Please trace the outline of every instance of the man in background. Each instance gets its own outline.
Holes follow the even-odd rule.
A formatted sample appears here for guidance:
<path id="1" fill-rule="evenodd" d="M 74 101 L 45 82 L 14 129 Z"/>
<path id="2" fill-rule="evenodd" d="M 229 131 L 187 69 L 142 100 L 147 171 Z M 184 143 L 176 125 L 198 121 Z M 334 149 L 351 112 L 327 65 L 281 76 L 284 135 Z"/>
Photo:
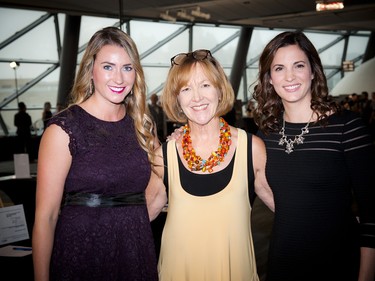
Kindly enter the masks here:
<path id="1" fill-rule="evenodd" d="M 164 127 L 165 121 L 165 116 L 162 108 L 160 104 L 159 103 L 159 97 L 155 93 L 150 96 L 150 99 L 151 103 L 147 105 L 149 106 L 149 110 L 156 124 L 157 130 L 157 134 L 160 141 L 162 142 L 164 141 L 166 136 L 165 133 Z"/>
<path id="2" fill-rule="evenodd" d="M 18 112 L 15 114 L 14 119 L 14 124 L 17 128 L 16 135 L 17 133 L 17 146 L 16 153 L 28 153 L 30 158 L 31 156 L 31 132 L 32 120 L 30 115 L 26 112 L 27 108 L 24 102 L 19 102 L 18 105 Z"/>

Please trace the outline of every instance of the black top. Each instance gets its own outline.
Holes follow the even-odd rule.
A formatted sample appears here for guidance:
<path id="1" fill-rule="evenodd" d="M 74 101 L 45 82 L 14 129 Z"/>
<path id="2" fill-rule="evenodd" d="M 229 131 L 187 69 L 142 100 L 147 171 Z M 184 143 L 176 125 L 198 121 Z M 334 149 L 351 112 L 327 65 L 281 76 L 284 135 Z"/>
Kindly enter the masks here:
<path id="1" fill-rule="evenodd" d="M 274 193 L 275 207 L 274 227 L 271 239 L 267 280 L 321 280 L 357 280 L 357 272 L 359 249 L 358 245 L 375 248 L 375 186 L 374 182 L 375 160 L 375 151 L 366 127 L 360 117 L 349 111 L 344 111 L 343 114 L 333 114 L 328 119 L 328 125 L 324 127 L 310 123 L 309 133 L 305 134 L 303 144 L 294 145 L 295 151 L 289 154 L 285 153 L 285 145 L 279 146 L 280 133 L 276 131 L 267 136 L 259 132 L 258 134 L 265 142 L 267 150 L 267 165 L 266 170 L 268 181 Z M 306 124 L 286 123 L 285 133 L 290 139 L 299 134 Z M 357 215 L 361 223 L 359 228 L 356 217 Z"/>
<path id="2" fill-rule="evenodd" d="M 187 169 L 186 169 L 181 160 L 178 156 L 179 169 L 180 173 L 181 184 L 184 190 L 190 194 L 197 196 L 208 196 L 219 192 L 227 186 L 231 178 L 233 170 L 236 152 L 226 168 L 220 171 L 212 173 L 203 174 L 199 174 L 193 173 Z M 247 137 L 248 161 L 247 159 L 248 167 L 248 173 L 249 193 L 250 199 L 251 205 L 255 198 L 254 184 L 252 180 L 253 171 L 252 156 L 252 134 L 247 133 Z M 164 173 L 164 183 L 168 192 L 168 180 L 167 157 L 167 143 L 163 143 L 162 148 L 163 148 L 164 166 L 165 164 Z M 216 184 L 211 184 L 214 182 Z"/>

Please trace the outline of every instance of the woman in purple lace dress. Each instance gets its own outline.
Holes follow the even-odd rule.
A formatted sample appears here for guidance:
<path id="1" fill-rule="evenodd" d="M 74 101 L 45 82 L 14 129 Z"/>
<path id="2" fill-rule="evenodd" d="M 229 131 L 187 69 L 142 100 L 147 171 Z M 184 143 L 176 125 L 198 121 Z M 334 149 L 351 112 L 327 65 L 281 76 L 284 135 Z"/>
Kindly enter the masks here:
<path id="1" fill-rule="evenodd" d="M 33 253 L 35 280 L 110 280 L 157 281 L 156 256 L 150 222 L 153 215 L 148 213 L 145 197 L 145 191 L 150 181 L 154 156 L 153 152 L 158 143 L 154 133 L 154 127 L 146 108 L 144 76 L 136 46 L 131 38 L 118 28 L 108 27 L 99 31 L 91 38 L 80 65 L 72 91 L 72 104 L 50 120 L 41 141 L 38 162 L 37 192 L 35 222 L 33 233 Z"/>

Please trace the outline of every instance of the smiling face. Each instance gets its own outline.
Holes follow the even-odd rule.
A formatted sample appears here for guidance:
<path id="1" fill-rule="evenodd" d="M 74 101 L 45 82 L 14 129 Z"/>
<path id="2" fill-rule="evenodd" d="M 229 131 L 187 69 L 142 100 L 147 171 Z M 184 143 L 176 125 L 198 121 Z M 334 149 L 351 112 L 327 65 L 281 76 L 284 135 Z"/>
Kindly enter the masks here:
<path id="1" fill-rule="evenodd" d="M 208 78 L 200 64 L 198 63 L 193 65 L 190 73 L 191 75 L 186 85 L 181 88 L 177 98 L 180 106 L 184 113 L 191 122 L 201 125 L 204 125 L 210 122 L 216 115 L 218 105 L 219 101 L 219 91 Z"/>
<path id="2" fill-rule="evenodd" d="M 283 103 L 306 103 L 310 104 L 311 98 L 311 81 L 314 77 L 312 72 L 310 63 L 305 53 L 296 45 L 290 45 L 278 49 L 273 60 L 270 71 L 270 75 L 271 77 L 270 82 L 273 86 L 276 92 L 281 98 Z"/>
<path id="3" fill-rule="evenodd" d="M 94 94 L 97 98 L 101 98 L 111 103 L 118 104 L 122 102 L 132 89 L 135 79 L 136 74 L 129 56 L 123 48 L 115 45 L 105 45 L 98 53 L 94 63 L 92 76 L 95 86 L 95 90 Z"/>

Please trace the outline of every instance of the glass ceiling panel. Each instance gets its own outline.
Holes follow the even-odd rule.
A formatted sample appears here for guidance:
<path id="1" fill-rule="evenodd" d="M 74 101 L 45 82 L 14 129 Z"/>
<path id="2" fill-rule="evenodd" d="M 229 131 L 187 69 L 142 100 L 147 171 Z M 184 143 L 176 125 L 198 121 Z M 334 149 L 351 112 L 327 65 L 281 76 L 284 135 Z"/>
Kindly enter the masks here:
<path id="1" fill-rule="evenodd" d="M 193 49 L 209 49 L 218 48 L 214 55 L 224 67 L 226 73 L 230 75 L 232 65 L 238 42 L 238 37 L 225 44 L 223 42 L 238 32 L 241 28 L 229 26 L 194 25 L 192 29 L 192 42 L 188 42 L 190 38 L 189 28 L 161 46 L 162 41 L 182 27 L 183 23 L 159 23 L 148 21 L 141 21 L 131 20 L 130 25 L 130 34 L 136 43 L 140 54 L 147 52 L 151 49 L 157 47 L 155 51 L 142 59 L 149 94 L 156 89 L 161 89 L 170 66 L 170 58 L 177 53 L 188 51 L 191 43 Z M 57 45 L 54 19 L 52 17 L 4 48 L 0 50 L 0 102 L 15 93 L 15 71 L 9 67 L 8 59 L 17 59 L 30 60 L 28 63 L 22 61 L 17 71 L 18 90 L 27 83 L 47 70 L 52 64 L 34 64 L 31 60 L 52 61 L 58 61 Z M 60 69 L 58 68 L 19 97 L 19 101 L 25 101 L 34 121 L 40 118 L 44 101 L 50 101 L 55 106 L 56 102 Z M 0 43 L 47 14 L 42 12 L 14 9 L 0 8 Z M 94 33 L 101 28 L 114 25 L 119 20 L 111 18 L 105 18 L 82 16 L 79 47 L 85 45 Z M 264 28 L 254 28 L 247 57 L 247 62 L 258 57 L 266 44 L 275 36 L 284 30 L 271 30 Z M 321 58 L 327 74 L 334 73 L 341 65 L 344 46 L 344 39 L 321 53 Z M 349 40 L 346 59 L 353 59 L 363 54 L 368 42 L 369 32 L 360 32 L 355 35 L 351 35 Z M 305 32 L 318 50 L 324 48 L 339 38 L 342 34 L 325 34 L 321 32 Z M 251 97 L 251 90 L 246 93 L 247 89 L 251 89 L 256 78 L 258 61 L 257 61 L 246 71 L 247 77 L 241 81 L 240 91 L 237 98 Z M 17 110 L 17 101 L 15 100 L 5 106 L 1 112 L 10 132 L 14 132 L 13 119 L 14 114 Z M 58 19 L 61 41 L 63 43 L 65 15 L 59 14 Z M 341 71 L 328 80 L 331 90 L 341 78 Z M 126 31 L 127 23 L 121 28 Z M 78 63 L 82 55 L 78 54 Z M 358 61 L 356 65 L 362 62 Z"/>
<path id="2" fill-rule="evenodd" d="M 3 41 L 13 35 L 18 31 L 28 25 L 35 21 L 45 14 L 45 12 L 32 11 L 28 10 L 14 9 L 4 8 L 0 8 L 0 24 L 1 28 L 0 37 L 0 41 Z"/>
<path id="3" fill-rule="evenodd" d="M 255 28 L 253 31 L 251 39 L 247 57 L 247 62 L 248 62 L 256 57 L 260 56 L 261 53 L 268 42 L 278 34 L 284 31 L 279 30 L 275 30 L 261 29 Z M 258 60 L 255 65 L 257 66 L 258 64 Z"/>
<path id="4" fill-rule="evenodd" d="M 348 51 L 347 53 L 346 60 L 352 60 L 358 57 L 359 56 L 364 54 L 368 43 L 369 37 L 360 37 L 356 36 L 352 35 L 354 36 L 350 36 L 348 47 Z"/>
<path id="5" fill-rule="evenodd" d="M 81 21 L 80 33 L 79 42 L 79 46 L 81 46 L 84 44 L 88 43 L 89 40 L 95 32 L 102 28 L 109 26 L 113 26 L 118 21 L 117 19 L 109 18 L 94 17 L 86 16 L 82 16 Z M 63 36 L 63 32 L 62 35 L 60 36 Z"/>
<path id="6" fill-rule="evenodd" d="M 34 28 L 19 38 L 0 50 L 0 58 L 35 60 L 43 60 L 58 61 L 58 51 L 56 40 L 56 36 L 53 16 L 47 20 Z"/>
<path id="7" fill-rule="evenodd" d="M 345 42 L 342 40 L 319 54 L 323 65 L 336 66 L 341 67 Z"/>
<path id="8" fill-rule="evenodd" d="M 150 22 L 130 21 L 130 35 L 137 45 L 138 50 L 141 56 L 159 44 L 161 44 L 155 51 L 142 58 L 142 64 L 149 66 L 151 65 L 161 67 L 169 67 L 170 63 L 170 57 L 174 54 L 170 53 L 175 51 L 179 46 L 188 46 L 188 29 L 171 40 L 162 45 L 161 42 L 166 39 L 181 28 L 183 28 L 183 25 L 178 24 L 160 23 Z M 143 30 L 152 30 L 152 32 L 139 32 Z"/>

